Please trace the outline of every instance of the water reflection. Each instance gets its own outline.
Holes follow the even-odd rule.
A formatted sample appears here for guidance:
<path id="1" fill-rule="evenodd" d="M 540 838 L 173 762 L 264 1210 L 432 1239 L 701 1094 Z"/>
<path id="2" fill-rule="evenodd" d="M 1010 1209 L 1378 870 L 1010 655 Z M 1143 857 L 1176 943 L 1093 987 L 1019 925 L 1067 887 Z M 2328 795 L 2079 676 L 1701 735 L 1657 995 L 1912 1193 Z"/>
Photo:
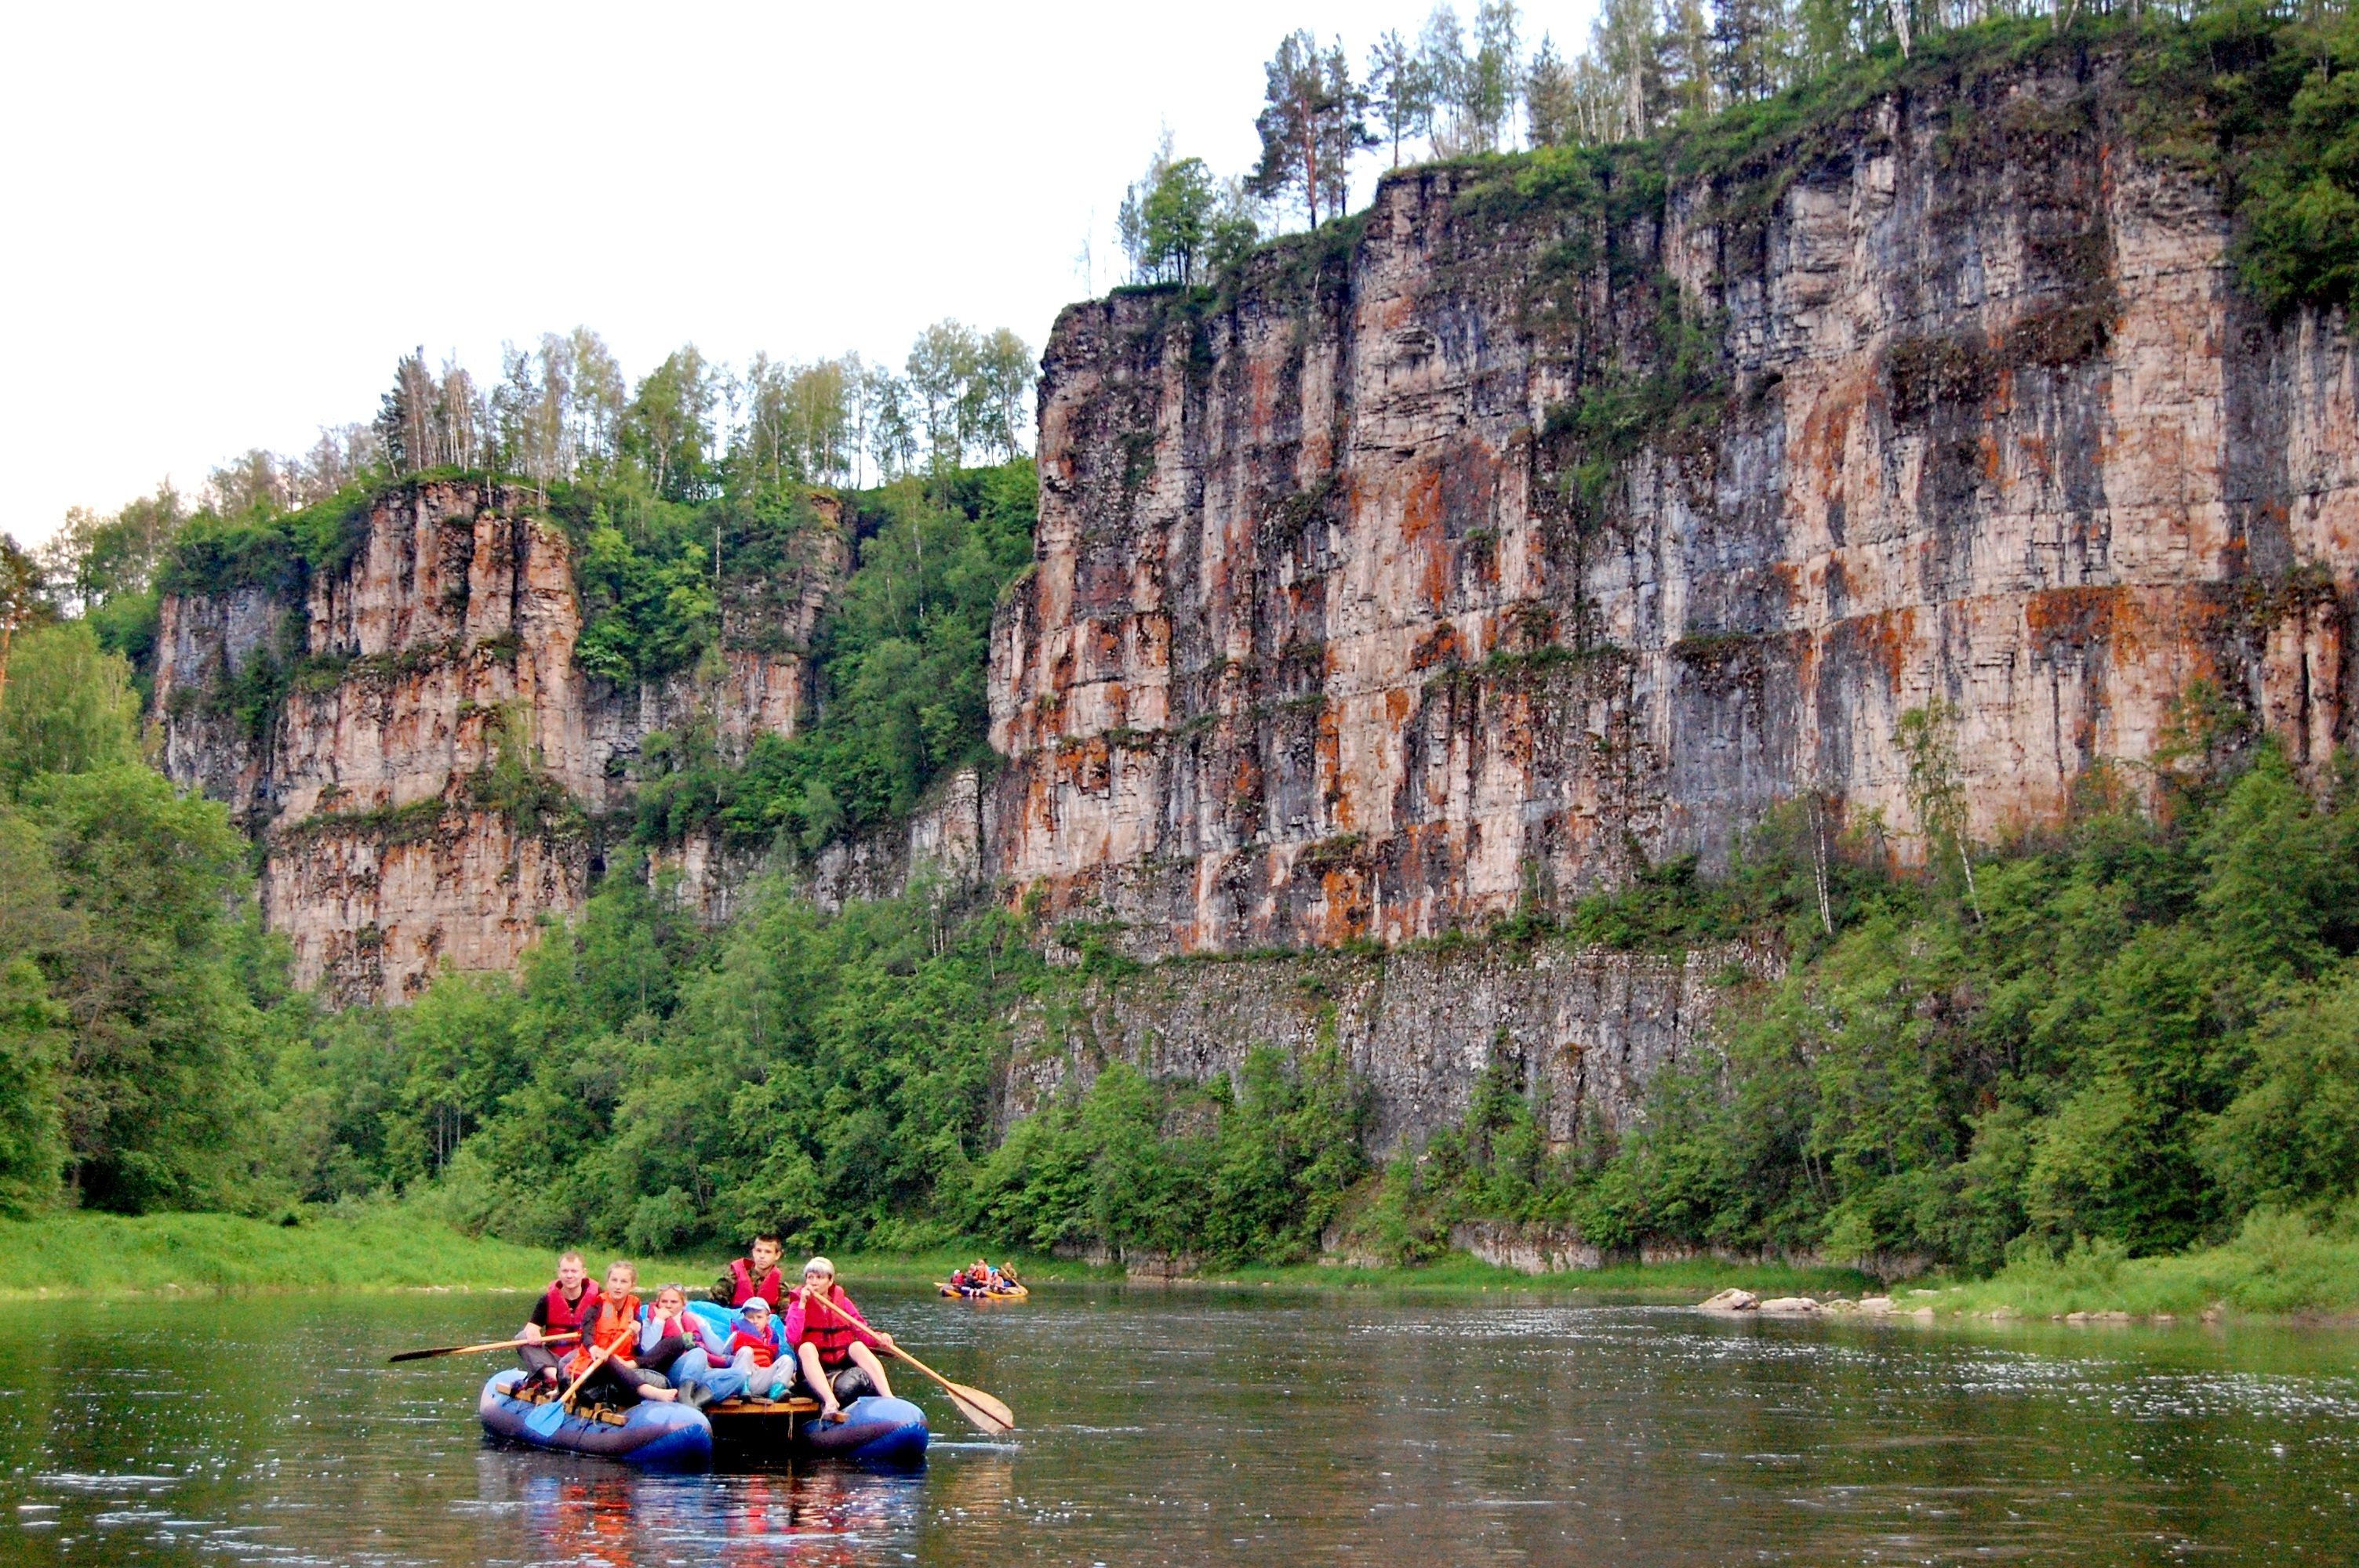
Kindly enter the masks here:
<path id="1" fill-rule="evenodd" d="M 922 1475 L 865 1472 L 837 1466 L 704 1476 L 651 1476 L 511 1448 L 488 1448 L 476 1458 L 477 1509 L 485 1517 L 514 1513 L 529 1535 L 532 1560 L 617 1568 L 689 1562 L 729 1568 L 772 1568 L 788 1552 L 797 1564 L 857 1564 L 897 1557 L 917 1535 L 924 1488 Z"/>

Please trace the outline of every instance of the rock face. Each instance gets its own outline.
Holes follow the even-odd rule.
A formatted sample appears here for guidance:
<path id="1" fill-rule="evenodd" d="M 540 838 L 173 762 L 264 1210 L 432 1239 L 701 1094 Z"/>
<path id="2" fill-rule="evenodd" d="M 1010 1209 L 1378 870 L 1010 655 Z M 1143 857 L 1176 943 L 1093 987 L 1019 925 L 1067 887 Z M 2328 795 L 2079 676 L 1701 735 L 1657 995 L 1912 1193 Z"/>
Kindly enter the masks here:
<path id="1" fill-rule="evenodd" d="M 993 868 L 1055 914 L 1106 923 L 1140 956 L 1417 938 L 1617 882 L 1641 863 L 1694 852 L 1711 863 L 1778 804 L 1809 795 L 1841 822 L 1879 814 L 1902 858 L 1921 856 L 1902 716 L 1926 714 L 1919 777 L 1962 785 L 1976 835 L 2056 816 L 2103 764 L 2131 788 L 2201 682 L 2310 767 L 2350 733 L 2348 622 L 2359 552 L 2359 373 L 2341 320 L 2266 321 L 2234 289 L 2217 193 L 2135 143 L 2114 60 L 2070 70 L 2021 69 L 1875 102 L 1805 146 L 1652 194 L 1600 161 L 1543 166 L 1519 180 L 1447 166 L 1387 178 L 1364 220 L 1256 256 L 1239 288 L 1216 301 L 1136 291 L 1066 310 L 1044 359 L 1037 563 L 994 629 L 993 741 L 1012 762 L 996 784 Z"/>
<path id="2" fill-rule="evenodd" d="M 175 780 L 226 800 L 262 842 L 265 915 L 293 940 L 300 982 L 326 980 L 339 1000 L 405 1000 L 445 963 L 461 969 L 511 968 L 545 915 L 576 909 L 599 867 L 597 819 L 627 805 L 642 741 L 702 717 L 724 752 L 741 752 L 756 733 L 793 731 L 810 695 L 802 652 L 845 564 L 842 536 L 827 501 L 796 571 L 758 584 L 724 584 L 719 668 L 625 687 L 584 674 L 573 660 L 582 625 L 569 541 L 523 491 L 478 482 L 432 481 L 394 490 L 350 524 L 342 560 L 304 575 L 300 595 L 264 586 L 165 600 L 156 686 L 165 768 Z M 709 849 L 690 845 L 680 868 L 691 896 L 718 898 L 731 883 Z"/>
<path id="3" fill-rule="evenodd" d="M 1031 1112 L 1069 1084 L 1085 1086 L 1108 1061 L 1126 1060 L 1151 1076 L 1199 1081 L 1239 1072 L 1249 1051 L 1266 1044 L 1296 1059 L 1332 1044 L 1368 1092 L 1366 1144 L 1376 1158 L 1462 1119 L 1477 1082 L 1491 1070 L 1529 1098 L 1551 1150 L 1601 1131 L 1620 1133 L 1639 1119 L 1648 1082 L 1659 1068 L 1712 1048 L 1712 1011 L 1724 976 L 1774 973 L 1776 960 L 1737 946 L 1667 957 L 1545 947 L 1528 954 L 1469 945 L 1458 948 L 1368 955 L 1317 954 L 1236 962 L 1170 962 L 1111 981 L 1082 981 L 1030 1003 L 1015 1018 L 1016 1046 L 998 1104 L 1004 1123 Z"/>

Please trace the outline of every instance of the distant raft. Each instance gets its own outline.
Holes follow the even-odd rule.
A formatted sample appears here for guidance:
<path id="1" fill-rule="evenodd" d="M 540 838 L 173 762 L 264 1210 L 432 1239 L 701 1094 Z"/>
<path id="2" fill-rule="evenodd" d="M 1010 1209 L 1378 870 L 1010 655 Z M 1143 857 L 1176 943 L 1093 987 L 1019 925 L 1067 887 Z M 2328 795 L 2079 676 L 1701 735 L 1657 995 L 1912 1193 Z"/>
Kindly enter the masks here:
<path id="1" fill-rule="evenodd" d="M 1022 1301 L 1028 1298 L 1028 1288 L 1021 1285 L 1007 1289 L 984 1289 L 956 1284 L 949 1281 L 940 1281 L 937 1285 L 938 1294 L 945 1298 L 976 1301 Z"/>
<path id="2" fill-rule="evenodd" d="M 526 1424 L 537 1402 L 517 1397 L 515 1390 L 526 1375 L 520 1368 L 498 1373 L 486 1381 L 479 1400 L 479 1414 L 487 1433 L 541 1448 L 614 1459 L 646 1468 L 674 1471 L 701 1471 L 711 1466 L 714 1447 L 714 1429 L 703 1413 L 680 1402 L 646 1401 L 621 1411 L 601 1411 L 585 1404 L 564 1420 L 553 1435 L 544 1439 Z"/>

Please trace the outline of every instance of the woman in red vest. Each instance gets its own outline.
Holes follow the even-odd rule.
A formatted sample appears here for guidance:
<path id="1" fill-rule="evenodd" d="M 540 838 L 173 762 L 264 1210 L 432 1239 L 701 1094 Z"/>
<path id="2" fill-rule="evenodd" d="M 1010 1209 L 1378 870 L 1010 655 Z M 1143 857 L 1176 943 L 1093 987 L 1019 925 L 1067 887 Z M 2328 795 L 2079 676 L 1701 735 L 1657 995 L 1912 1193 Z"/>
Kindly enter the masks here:
<path id="1" fill-rule="evenodd" d="M 538 1381 L 552 1387 L 560 1386 L 560 1356 L 538 1343 L 546 1336 L 577 1333 L 584 1318 L 596 1310 L 600 1293 L 597 1285 L 587 1279 L 585 1260 L 580 1252 L 567 1252 L 559 1259 L 555 1281 L 536 1304 L 527 1322 L 516 1337 L 529 1342 L 519 1347 L 518 1359 L 528 1373 L 527 1382 Z M 563 1343 L 571 1349 L 571 1338 Z"/>
<path id="2" fill-rule="evenodd" d="M 842 1421 L 842 1404 L 868 1394 L 892 1398 L 889 1381 L 873 1347 L 893 1348 L 892 1336 L 872 1328 L 836 1279 L 832 1260 L 815 1256 L 804 1266 L 802 1288 L 793 1296 L 784 1327 L 785 1342 L 794 1349 L 799 1372 L 799 1386 L 821 1402 L 823 1420 Z"/>

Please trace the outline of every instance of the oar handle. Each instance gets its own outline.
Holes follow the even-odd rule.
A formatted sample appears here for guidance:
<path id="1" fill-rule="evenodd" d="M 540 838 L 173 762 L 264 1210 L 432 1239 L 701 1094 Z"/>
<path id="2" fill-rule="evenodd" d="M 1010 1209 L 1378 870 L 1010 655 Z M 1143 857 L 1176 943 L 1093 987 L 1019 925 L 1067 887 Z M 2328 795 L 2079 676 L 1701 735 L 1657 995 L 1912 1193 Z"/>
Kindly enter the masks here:
<path id="1" fill-rule="evenodd" d="M 555 1343 L 578 1337 L 576 1332 L 569 1331 L 564 1333 L 544 1336 L 538 1341 L 522 1338 L 465 1346 L 439 1347 L 397 1353 L 388 1358 L 392 1363 L 503 1349 L 520 1348 L 533 1345 Z"/>

